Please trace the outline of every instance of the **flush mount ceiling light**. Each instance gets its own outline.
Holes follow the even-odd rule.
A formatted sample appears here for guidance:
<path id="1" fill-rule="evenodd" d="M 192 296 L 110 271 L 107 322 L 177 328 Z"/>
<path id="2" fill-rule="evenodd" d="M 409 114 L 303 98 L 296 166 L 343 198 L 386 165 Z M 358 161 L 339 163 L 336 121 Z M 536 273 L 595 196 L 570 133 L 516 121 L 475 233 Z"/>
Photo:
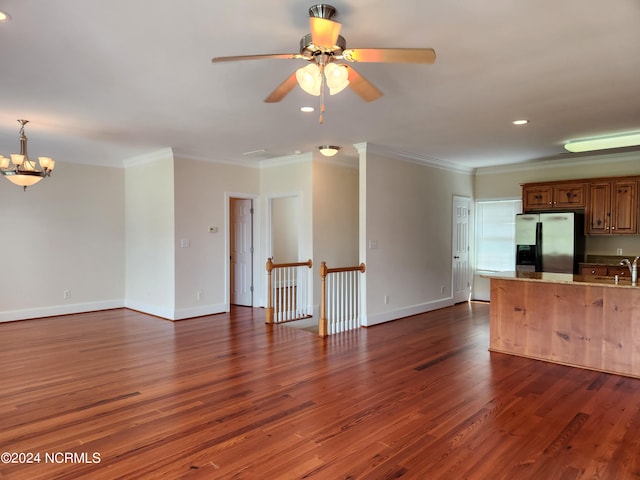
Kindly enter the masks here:
<path id="1" fill-rule="evenodd" d="M 1 10 L 0 11 L 0 23 L 6 22 L 10 20 L 11 19 L 10 15 L 5 12 Z"/>
<path id="2" fill-rule="evenodd" d="M 572 141 L 570 141 L 564 145 L 565 149 L 571 152 L 576 153 L 587 152 L 591 151 L 627 147 L 640 146 L 640 132 L 631 133 L 592 138 Z"/>
<path id="3" fill-rule="evenodd" d="M 339 146 L 327 145 L 323 145 L 318 147 L 319 150 L 322 155 L 329 157 L 335 156 L 341 148 Z"/>
<path id="4" fill-rule="evenodd" d="M 520 120 L 515 120 L 511 123 L 514 125 L 518 125 L 517 126 L 521 125 L 525 125 L 529 123 L 529 120 L 523 119 L 518 119 Z"/>
<path id="5" fill-rule="evenodd" d="M 304 106 L 300 108 L 301 111 L 305 113 L 310 113 L 315 111 L 315 108 L 310 106 Z"/>
<path id="6" fill-rule="evenodd" d="M 22 186 L 24 190 L 28 187 L 51 175 L 55 165 L 55 161 L 49 157 L 38 157 L 39 164 L 34 160 L 30 160 L 27 153 L 27 138 L 24 132 L 24 127 L 29 120 L 18 120 L 21 126 L 19 132 L 20 150 L 20 154 L 11 154 L 9 159 L 0 155 L 0 172 L 10 181 L 16 185 Z"/>

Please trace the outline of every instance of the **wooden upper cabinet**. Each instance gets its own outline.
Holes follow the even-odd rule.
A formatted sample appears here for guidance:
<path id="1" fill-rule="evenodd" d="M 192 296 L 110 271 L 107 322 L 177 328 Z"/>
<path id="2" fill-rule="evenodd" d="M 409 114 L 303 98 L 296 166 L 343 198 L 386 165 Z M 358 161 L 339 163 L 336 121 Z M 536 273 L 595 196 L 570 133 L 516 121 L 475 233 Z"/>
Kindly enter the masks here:
<path id="1" fill-rule="evenodd" d="M 568 210 L 585 208 L 586 200 L 586 184 L 582 183 L 569 183 L 555 184 L 552 183 L 548 184 L 541 184 L 523 185 L 523 211 L 539 210 L 560 209 Z"/>
<path id="2" fill-rule="evenodd" d="M 587 216 L 586 221 L 586 233 L 591 235 L 598 234 L 610 234 L 611 190 L 610 182 L 602 182 L 600 183 L 593 183 L 589 185 L 589 202 L 586 211 Z"/>
<path id="3" fill-rule="evenodd" d="M 585 234 L 590 235 L 635 235 L 640 234 L 640 175 L 624 177 L 612 177 L 531 183 L 522 185 L 523 212 L 563 210 L 585 211 Z"/>
<path id="4" fill-rule="evenodd" d="M 533 186 L 523 185 L 523 210 L 525 211 L 536 209 L 547 209 L 552 208 L 553 200 L 553 187 L 549 185 L 537 186 Z"/>
<path id="5" fill-rule="evenodd" d="M 586 233 L 590 235 L 637 234 L 637 188 L 638 184 L 637 180 L 621 179 L 617 180 L 596 182 L 589 184 L 588 204 L 586 210 L 587 216 Z"/>
<path id="6" fill-rule="evenodd" d="M 637 234 L 637 181 L 612 181 L 612 233 L 621 234 Z"/>
<path id="7" fill-rule="evenodd" d="M 554 208 L 572 209 L 579 208 L 584 208 L 586 204 L 586 184 L 562 184 L 560 185 L 555 185 L 553 190 Z"/>

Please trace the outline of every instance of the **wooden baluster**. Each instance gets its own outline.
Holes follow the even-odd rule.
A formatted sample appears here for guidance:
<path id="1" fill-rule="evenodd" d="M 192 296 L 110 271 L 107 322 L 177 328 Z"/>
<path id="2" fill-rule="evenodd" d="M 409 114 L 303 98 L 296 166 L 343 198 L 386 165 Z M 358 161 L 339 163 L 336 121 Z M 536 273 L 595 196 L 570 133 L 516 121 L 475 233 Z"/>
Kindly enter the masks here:
<path id="1" fill-rule="evenodd" d="M 319 331 L 319 336 L 324 337 L 328 335 L 327 327 L 326 308 L 326 279 L 328 271 L 326 264 L 323 260 L 320 267 L 321 285 L 321 301 L 320 308 Z"/>
<path id="2" fill-rule="evenodd" d="M 268 280 L 267 284 L 268 292 L 267 304 L 266 313 L 266 323 L 270 324 L 274 323 L 273 320 L 274 314 L 272 292 L 272 276 L 273 264 L 272 259 L 273 258 L 269 257 L 266 264 L 266 268 L 268 275 Z"/>

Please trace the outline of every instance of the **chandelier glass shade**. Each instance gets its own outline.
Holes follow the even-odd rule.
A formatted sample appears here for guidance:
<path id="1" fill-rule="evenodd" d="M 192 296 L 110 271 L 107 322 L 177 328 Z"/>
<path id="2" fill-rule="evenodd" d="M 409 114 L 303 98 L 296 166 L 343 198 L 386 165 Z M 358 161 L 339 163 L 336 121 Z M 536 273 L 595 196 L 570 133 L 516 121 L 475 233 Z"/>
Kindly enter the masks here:
<path id="1" fill-rule="evenodd" d="M 50 176 L 55 166 L 55 161 L 49 157 L 38 157 L 38 161 L 32 160 L 28 157 L 27 148 L 27 138 L 24 132 L 24 127 L 29 120 L 18 120 L 21 126 L 19 134 L 20 146 L 20 154 L 11 154 L 10 158 L 0 155 L 0 172 L 11 182 L 16 185 L 23 187 L 24 191 L 29 186 L 36 184 L 44 178 Z"/>
<path id="2" fill-rule="evenodd" d="M 330 95 L 337 94 L 349 85 L 347 66 L 343 65 L 331 63 L 325 65 L 312 64 L 313 63 L 296 70 L 296 78 L 301 88 L 306 92 L 315 96 L 320 96 L 323 85 L 323 73 Z"/>

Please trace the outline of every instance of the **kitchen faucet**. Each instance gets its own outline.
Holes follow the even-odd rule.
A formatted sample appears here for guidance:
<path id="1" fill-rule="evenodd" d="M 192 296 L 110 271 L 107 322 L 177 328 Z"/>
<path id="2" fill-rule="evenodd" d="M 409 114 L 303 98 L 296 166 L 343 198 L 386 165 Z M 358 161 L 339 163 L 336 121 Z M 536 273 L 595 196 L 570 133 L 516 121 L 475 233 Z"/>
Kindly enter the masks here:
<path id="1" fill-rule="evenodd" d="M 635 257 L 635 258 L 632 263 L 631 261 L 630 263 L 629 259 L 624 259 L 620 261 L 620 265 L 622 266 L 626 266 L 629 268 L 631 275 L 631 279 L 632 285 L 636 286 L 637 280 L 637 264 L 640 257 Z"/>

